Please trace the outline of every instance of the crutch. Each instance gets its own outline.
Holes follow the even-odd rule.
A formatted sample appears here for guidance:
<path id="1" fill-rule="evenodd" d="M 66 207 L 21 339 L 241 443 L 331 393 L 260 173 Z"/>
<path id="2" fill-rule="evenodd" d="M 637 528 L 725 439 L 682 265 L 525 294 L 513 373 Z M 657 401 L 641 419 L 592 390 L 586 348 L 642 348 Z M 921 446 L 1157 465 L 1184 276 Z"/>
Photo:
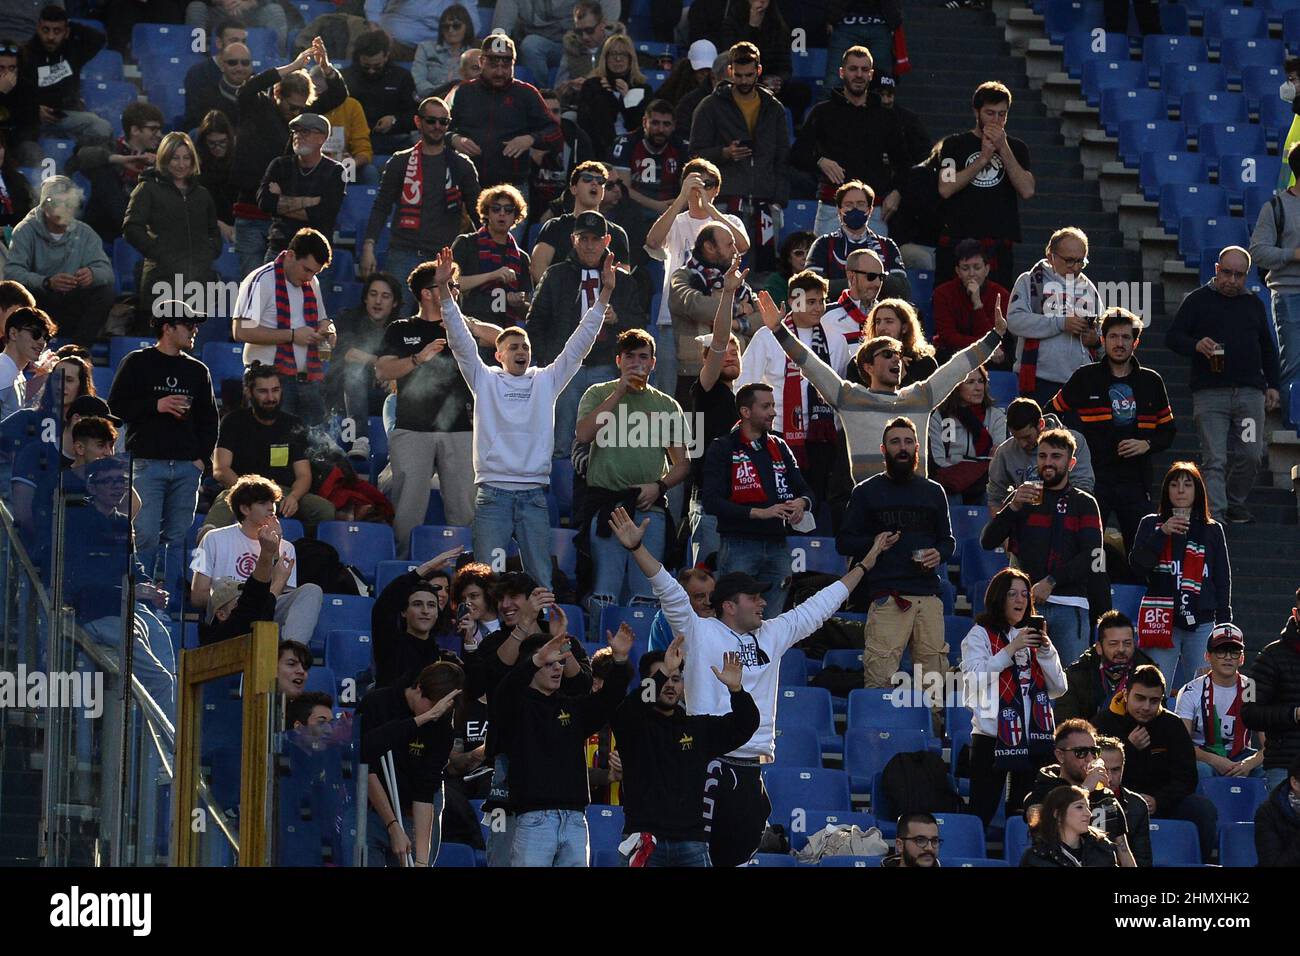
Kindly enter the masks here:
<path id="1" fill-rule="evenodd" d="M 390 750 L 381 757 L 381 764 L 387 789 L 398 826 L 405 832 L 400 806 L 400 798 L 398 792 L 393 754 Z M 405 855 L 406 866 L 410 868 L 414 866 L 414 861 L 409 848 Z"/>

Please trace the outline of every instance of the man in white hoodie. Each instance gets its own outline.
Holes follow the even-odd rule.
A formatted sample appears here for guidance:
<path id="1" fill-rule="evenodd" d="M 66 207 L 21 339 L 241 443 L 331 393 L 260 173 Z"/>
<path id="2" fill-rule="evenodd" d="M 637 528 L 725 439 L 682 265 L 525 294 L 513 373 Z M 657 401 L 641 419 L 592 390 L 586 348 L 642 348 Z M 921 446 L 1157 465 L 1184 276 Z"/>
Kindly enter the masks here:
<path id="1" fill-rule="evenodd" d="M 477 344 L 455 302 L 450 286 L 455 264 L 449 247 L 438 255 L 435 277 L 448 344 L 475 401 L 473 408 L 473 462 L 476 493 L 473 527 L 473 548 L 477 559 L 503 568 L 506 550 L 512 536 L 518 541 L 524 568 L 544 590 L 551 590 L 551 542 L 549 514 L 545 493 L 550 480 L 556 402 L 596 340 L 617 280 L 617 262 L 607 254 L 601 270 L 601 292 L 554 361 L 542 369 L 531 365 L 531 343 L 527 333 L 516 325 L 502 330 L 496 337 L 496 358 L 502 367 L 489 367 L 481 358 Z"/>
<path id="2" fill-rule="evenodd" d="M 711 666 L 724 664 L 724 653 L 739 651 L 744 671 L 743 684 L 756 703 L 760 716 L 759 728 L 746 744 L 710 764 L 704 797 L 704 814 L 714 867 L 732 867 L 744 864 L 758 847 L 771 807 L 762 783 L 760 761 L 774 758 L 775 724 L 780 662 L 783 653 L 815 631 L 841 606 L 869 568 L 868 559 L 853 565 L 843 577 L 780 616 L 763 620 L 766 586 L 742 571 L 721 576 L 710 598 L 718 616 L 702 618 L 693 609 L 686 591 L 641 542 L 650 519 L 637 526 L 621 507 L 611 514 L 610 527 L 650 582 L 674 634 L 685 636 L 686 662 L 684 672 L 688 714 L 725 714 L 730 712 L 729 691 L 714 679 L 710 687 Z"/>

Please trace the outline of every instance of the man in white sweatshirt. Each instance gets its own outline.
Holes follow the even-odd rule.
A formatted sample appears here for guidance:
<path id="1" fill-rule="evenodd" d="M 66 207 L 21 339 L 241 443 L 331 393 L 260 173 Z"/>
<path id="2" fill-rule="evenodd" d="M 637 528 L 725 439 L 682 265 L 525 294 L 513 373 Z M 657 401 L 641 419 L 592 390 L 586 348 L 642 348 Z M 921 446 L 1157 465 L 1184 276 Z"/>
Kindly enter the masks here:
<path id="1" fill-rule="evenodd" d="M 716 681 L 719 689 L 710 686 L 711 666 L 723 664 L 725 652 L 740 652 L 744 672 L 743 687 L 752 695 L 760 714 L 759 728 L 746 744 L 710 764 L 704 795 L 704 814 L 714 867 L 729 867 L 743 865 L 758 847 L 771 807 L 762 783 L 760 763 L 773 759 L 780 659 L 786 651 L 815 631 L 841 606 L 869 568 L 858 562 L 841 578 L 782 615 L 765 621 L 762 616 L 766 586 L 742 571 L 721 576 L 710 598 L 718 617 L 706 618 L 697 615 L 684 588 L 641 543 L 649 520 L 637 526 L 621 507 L 611 514 L 610 527 L 649 580 L 673 633 L 685 636 L 686 663 L 684 672 L 688 714 L 725 714 L 730 712 L 729 692 Z"/>
<path id="2" fill-rule="evenodd" d="M 496 358 L 502 367 L 491 367 L 482 361 L 478 346 L 454 300 L 450 286 L 455 266 L 451 251 L 445 248 L 438 256 L 435 278 L 450 349 L 473 396 L 473 462 L 476 493 L 473 526 L 473 550 L 477 559 L 503 571 L 507 547 L 513 536 L 518 543 L 524 568 L 544 589 L 551 590 L 551 536 L 546 491 L 550 481 L 556 401 L 594 344 L 615 287 L 618 263 L 608 254 L 602 267 L 600 294 L 567 341 L 560 355 L 543 369 L 531 365 L 531 343 L 526 331 L 515 325 L 502 330 L 496 338 Z"/>

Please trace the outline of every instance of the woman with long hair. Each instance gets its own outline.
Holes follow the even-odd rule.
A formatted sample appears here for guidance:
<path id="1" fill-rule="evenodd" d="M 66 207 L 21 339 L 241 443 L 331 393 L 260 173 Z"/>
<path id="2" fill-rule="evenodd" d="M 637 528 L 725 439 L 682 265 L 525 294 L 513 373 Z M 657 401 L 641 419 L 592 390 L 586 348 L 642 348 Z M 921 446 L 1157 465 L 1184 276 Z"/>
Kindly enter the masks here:
<path id="1" fill-rule="evenodd" d="M 35 203 L 31 186 L 20 171 L 16 152 L 9 148 L 8 135 L 0 130 L 0 245 L 7 244 L 9 232 L 27 215 Z"/>
<path id="2" fill-rule="evenodd" d="M 1223 525 L 1211 518 L 1204 480 L 1196 464 L 1188 461 L 1173 462 L 1163 479 L 1158 512 L 1141 519 L 1129 557 L 1131 570 L 1148 583 L 1137 620 L 1137 642 L 1161 670 L 1169 687 L 1180 688 L 1192 679 L 1204 655 L 1207 639 L 1215 624 L 1232 622 L 1230 561 Z"/>
<path id="3" fill-rule="evenodd" d="M 964 695 L 972 711 L 970 808 L 989 825 L 1010 776 L 1010 787 L 1006 805 L 1008 814 L 1017 812 L 1032 787 L 1036 770 L 1052 760 L 1055 722 L 1052 700 L 1066 692 L 1067 681 L 1059 656 L 1036 616 L 1029 575 L 1018 569 L 1005 568 L 992 578 L 985 592 L 985 608 L 961 643 L 961 661 Z"/>
<path id="4" fill-rule="evenodd" d="M 981 366 L 972 370 L 931 416 L 929 459 L 932 478 L 939 482 L 952 497 L 960 497 L 962 504 L 984 504 L 989 466 L 995 449 L 1007 438 L 1006 413 L 994 404 L 988 389 L 988 372 Z"/>
<path id="5" fill-rule="evenodd" d="M 1060 786 L 1049 792 L 1030 826 L 1032 845 L 1025 850 L 1019 865 L 1023 867 L 1058 868 L 1097 867 L 1116 867 L 1120 865 L 1120 850 L 1107 836 L 1105 832 L 1091 825 L 1092 815 L 1087 792 L 1078 786 Z M 1133 866 L 1130 856 L 1125 865 Z"/>
<path id="6" fill-rule="evenodd" d="M 196 145 L 199 157 L 200 182 L 212 196 L 217 213 L 218 224 L 223 240 L 227 243 L 234 243 L 234 217 L 233 207 L 238 195 L 238 189 L 231 179 L 236 143 L 235 129 L 226 114 L 218 110 L 212 110 L 206 114 L 196 134 Z"/>
<path id="7" fill-rule="evenodd" d="M 608 156 L 617 136 L 640 129 L 644 110 L 649 101 L 651 88 L 638 66 L 636 50 L 627 35 L 615 34 L 606 39 L 595 68 L 579 90 L 577 105 L 577 124 L 591 136 L 595 156 Z"/>
<path id="8" fill-rule="evenodd" d="M 425 40 L 416 46 L 412 70 L 417 96 L 422 99 L 435 94 L 435 90 L 459 79 L 460 60 L 462 53 L 478 44 L 473 16 L 463 4 L 455 3 L 446 8 L 440 16 L 436 40 Z"/>
<path id="9" fill-rule="evenodd" d="M 877 302 L 869 313 L 867 327 L 870 331 L 864 337 L 864 341 L 876 336 L 889 336 L 899 340 L 903 346 L 904 373 L 899 388 L 927 380 L 938 368 L 934 348 L 926 339 L 918 312 L 912 304 L 902 299 L 887 298 Z"/>

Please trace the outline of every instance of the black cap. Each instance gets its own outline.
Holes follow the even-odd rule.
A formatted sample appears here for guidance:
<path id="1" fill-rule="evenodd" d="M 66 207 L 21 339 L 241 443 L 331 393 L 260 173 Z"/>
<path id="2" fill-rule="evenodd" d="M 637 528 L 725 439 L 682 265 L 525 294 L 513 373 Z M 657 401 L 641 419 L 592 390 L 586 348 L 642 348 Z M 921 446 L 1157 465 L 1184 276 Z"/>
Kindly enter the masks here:
<path id="1" fill-rule="evenodd" d="M 714 609 L 720 612 L 723 602 L 741 594 L 761 594 L 766 593 L 772 585 L 764 584 L 749 574 L 742 572 L 730 572 L 719 577 L 710 598 L 710 602 Z"/>
<path id="2" fill-rule="evenodd" d="M 601 214 L 593 211 L 589 211 L 576 215 L 572 229 L 573 234 L 585 233 L 603 236 L 609 232 L 607 219 Z"/>
<path id="3" fill-rule="evenodd" d="M 101 417 L 116 425 L 121 425 L 124 421 L 111 413 L 110 407 L 105 400 L 97 396 L 83 395 L 75 399 L 66 409 L 66 417 L 76 414 L 83 417 Z"/>
<path id="4" fill-rule="evenodd" d="M 872 80 L 870 86 L 874 90 L 888 89 L 892 91 L 896 90 L 898 80 L 892 73 L 883 72 L 875 75 Z"/>

